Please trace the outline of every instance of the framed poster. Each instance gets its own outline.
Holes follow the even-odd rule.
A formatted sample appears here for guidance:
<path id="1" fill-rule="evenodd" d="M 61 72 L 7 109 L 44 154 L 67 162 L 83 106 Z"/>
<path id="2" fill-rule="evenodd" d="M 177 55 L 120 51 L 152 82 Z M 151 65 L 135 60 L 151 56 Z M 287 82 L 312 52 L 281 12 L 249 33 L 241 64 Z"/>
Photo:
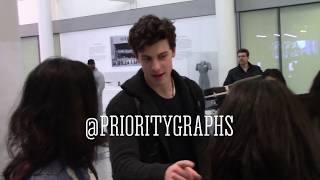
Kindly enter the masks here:
<path id="1" fill-rule="evenodd" d="M 110 37 L 111 47 L 112 67 L 131 66 L 139 65 L 138 64 L 138 62 L 134 55 L 134 53 L 128 43 L 128 36 L 112 36 Z"/>

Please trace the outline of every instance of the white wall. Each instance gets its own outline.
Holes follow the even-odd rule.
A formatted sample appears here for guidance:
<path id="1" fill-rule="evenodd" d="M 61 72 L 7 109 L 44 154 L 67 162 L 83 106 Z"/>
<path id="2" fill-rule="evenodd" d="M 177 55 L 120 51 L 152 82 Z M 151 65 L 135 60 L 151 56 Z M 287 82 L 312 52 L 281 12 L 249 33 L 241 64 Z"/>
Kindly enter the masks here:
<path id="1" fill-rule="evenodd" d="M 218 38 L 218 57 L 220 61 L 219 66 L 219 68 L 221 71 L 219 79 L 219 84 L 223 84 L 225 80 L 229 70 L 233 68 L 237 65 L 236 44 L 236 22 L 234 10 L 235 9 L 234 5 L 235 1 L 233 0 L 218 0 L 216 1 L 216 5 L 217 15 L 216 13 L 217 22 L 216 26 Z"/>
<path id="2" fill-rule="evenodd" d="M 8 129 L 8 121 L 11 114 L 14 109 L 14 104 L 17 102 L 19 93 L 21 91 L 23 76 L 22 62 L 20 58 L 20 45 L 18 35 L 18 21 L 17 8 L 16 1 L 8 0 L 0 0 L 0 22 L 5 25 L 0 27 L 0 58 L 1 62 L 0 71 L 0 82 L 1 86 L 0 91 L 0 173 L 3 172 L 3 168 L 7 165 L 8 159 L 6 148 L 6 140 Z M 0 180 L 2 174 L 0 174 Z"/>
<path id="3" fill-rule="evenodd" d="M 130 4 L 122 2 L 113 2 L 106 0 L 89 0 L 91 1 L 85 0 L 51 0 L 52 16 L 52 20 L 66 19 L 71 18 L 79 17 L 111 12 L 130 9 Z M 18 5 L 19 19 L 19 24 L 22 25 L 27 24 L 38 23 L 39 19 L 38 10 L 38 0 L 21 0 L 16 4 Z"/>
<path id="4" fill-rule="evenodd" d="M 40 0 L 19 0 L 17 1 L 19 20 L 19 24 L 22 25 L 29 24 L 38 23 L 39 19 L 38 5 L 39 1 Z M 55 20 L 59 18 L 58 5 L 59 0 L 51 0 L 51 9 L 52 7 L 51 13 L 52 19 Z"/>
<path id="5" fill-rule="evenodd" d="M 208 61 L 212 64 L 213 70 L 209 71 L 211 86 L 218 86 L 218 80 L 219 74 L 217 54 L 217 38 L 215 29 L 216 20 L 216 16 L 204 16 L 202 17 L 180 19 L 173 21 L 176 27 L 177 41 L 176 57 L 174 58 L 173 65 L 176 70 L 182 75 L 186 76 L 198 82 L 199 72 L 195 71 L 196 64 L 203 60 Z M 110 37 L 117 35 L 128 35 L 128 32 L 131 26 L 122 26 L 120 27 L 116 27 L 92 30 L 60 34 L 61 46 L 61 55 L 66 57 L 84 62 L 93 57 L 99 54 L 99 58 L 95 60 L 97 68 L 104 73 L 106 81 L 112 81 L 112 87 L 106 88 L 108 92 L 104 99 L 110 99 L 109 96 L 113 95 L 121 89 L 116 87 L 118 80 L 122 83 L 129 78 L 140 68 L 139 66 L 123 67 L 112 67 L 111 62 L 111 48 Z M 91 49 L 96 47 L 99 47 L 105 49 L 98 54 L 92 53 Z M 106 106 L 107 101 L 104 101 Z"/>
<path id="6" fill-rule="evenodd" d="M 131 26 L 120 26 L 118 27 L 107 28 L 92 30 L 75 32 L 65 33 L 60 34 L 61 51 L 61 55 L 69 58 L 78 60 L 87 63 L 87 60 L 91 58 L 95 59 L 96 65 L 100 71 L 105 72 L 133 71 L 135 71 L 139 68 L 135 67 L 130 67 L 125 69 L 123 68 L 112 68 L 111 63 L 111 51 L 110 53 L 111 47 L 110 38 L 111 36 L 124 35 L 128 36 L 128 32 Z M 98 54 L 106 57 L 100 60 L 92 57 L 93 53 L 90 53 L 90 49 L 98 46 L 103 47 L 104 51 Z"/>
<path id="7" fill-rule="evenodd" d="M 38 7 L 37 9 L 38 4 L 38 0 L 22 0 L 17 2 L 19 15 L 19 24 L 21 25 L 25 24 L 29 24 L 38 22 Z"/>
<path id="8" fill-rule="evenodd" d="M 130 3 L 113 1 L 103 0 L 61 0 L 57 2 L 58 6 L 58 12 L 59 16 L 58 19 L 62 19 L 73 18 L 77 17 L 93 15 L 97 14 L 108 13 L 118 11 L 129 10 L 130 8 Z"/>
<path id="9" fill-rule="evenodd" d="M 114 82 L 108 86 L 108 83 L 103 93 L 103 108 L 104 110 L 111 98 L 115 95 L 120 91 L 120 87 L 117 86 L 117 81 L 122 83 L 136 72 L 139 68 L 139 66 L 130 67 L 122 68 L 112 68 L 111 61 L 111 46 L 110 37 L 120 35 L 128 35 L 128 32 L 131 26 L 122 26 L 118 27 L 108 28 L 85 31 L 66 33 L 60 34 L 61 51 L 61 55 L 73 59 L 78 60 L 87 64 L 87 60 L 91 58 L 95 59 L 97 69 L 104 73 L 106 82 Z M 94 48 L 99 47 L 104 50 L 99 53 L 90 53 L 90 49 Z M 98 59 L 93 56 L 97 55 L 104 58 Z"/>
<path id="10" fill-rule="evenodd" d="M 136 0 L 136 3 L 131 4 L 126 2 L 107 0 L 50 0 L 52 9 L 52 20 L 66 19 L 93 15 L 113 12 L 120 11 L 128 10 L 136 7 L 138 8 L 147 7 L 166 4 L 177 3 L 187 1 L 192 1 L 190 0 L 156 0 L 158 1 L 152 0 Z M 38 22 L 38 0 L 18 0 L 19 23 L 20 25 L 36 23 Z"/>
<path id="11" fill-rule="evenodd" d="M 177 55 L 174 61 L 174 67 L 179 73 L 192 79 L 197 82 L 199 78 L 199 72 L 195 71 L 196 64 L 203 60 L 211 63 L 213 69 L 208 72 L 209 77 L 211 86 L 218 86 L 218 78 L 219 74 L 217 54 L 217 42 L 216 21 L 216 16 L 204 16 L 202 17 L 189 18 L 183 19 L 175 20 L 176 31 L 177 37 Z M 186 48 L 185 43 L 180 43 L 181 38 L 183 41 L 190 40 L 190 47 Z"/>
<path id="12" fill-rule="evenodd" d="M 131 1 L 125 2 L 121 2 L 122 0 L 116 1 L 118 0 L 61 0 L 52 0 L 57 2 L 57 12 L 58 16 L 57 19 L 63 19 L 79 17 L 92 15 L 119 11 L 128 10 L 136 7 L 134 6 L 135 4 L 137 9 L 138 8 L 153 6 L 166 4 L 175 3 L 186 1 L 192 1 L 190 0 L 136 0 L 136 3 L 128 3 Z"/>
<path id="13" fill-rule="evenodd" d="M 217 49 L 215 26 L 215 16 L 204 16 L 202 17 L 190 18 L 175 20 L 174 23 L 176 27 L 177 39 L 177 55 L 174 61 L 174 67 L 183 75 L 185 75 L 197 81 L 198 76 L 198 72 L 195 71 L 195 64 L 202 60 L 211 61 L 212 65 L 215 66 L 217 62 L 214 60 L 209 59 L 215 56 Z M 96 59 L 96 65 L 103 73 L 114 72 L 121 72 L 136 71 L 140 68 L 138 66 L 128 67 L 112 67 L 111 62 L 111 47 L 110 38 L 111 36 L 124 35 L 128 36 L 128 32 L 131 26 L 124 26 L 92 30 L 75 32 L 65 33 L 60 34 L 61 46 L 61 55 L 69 58 L 78 60 L 86 63 L 89 58 L 94 58 L 95 54 L 89 52 L 95 47 L 102 47 L 104 50 L 98 54 L 105 58 Z M 185 40 L 182 42 L 179 40 Z M 188 43 L 184 42 L 188 41 Z"/>

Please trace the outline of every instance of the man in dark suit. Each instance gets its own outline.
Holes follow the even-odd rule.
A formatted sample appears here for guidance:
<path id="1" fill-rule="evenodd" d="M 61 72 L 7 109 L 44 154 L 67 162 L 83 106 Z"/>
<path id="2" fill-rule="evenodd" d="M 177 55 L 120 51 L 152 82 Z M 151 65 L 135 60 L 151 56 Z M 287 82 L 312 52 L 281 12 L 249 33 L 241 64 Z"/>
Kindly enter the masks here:
<path id="1" fill-rule="evenodd" d="M 251 64 L 249 61 L 249 51 L 246 49 L 240 49 L 237 51 L 238 61 L 239 62 L 238 66 L 230 70 L 225 81 L 223 85 L 226 86 L 232 84 L 237 81 L 243 79 L 254 76 L 261 75 L 262 73 L 262 71 L 259 66 Z"/>

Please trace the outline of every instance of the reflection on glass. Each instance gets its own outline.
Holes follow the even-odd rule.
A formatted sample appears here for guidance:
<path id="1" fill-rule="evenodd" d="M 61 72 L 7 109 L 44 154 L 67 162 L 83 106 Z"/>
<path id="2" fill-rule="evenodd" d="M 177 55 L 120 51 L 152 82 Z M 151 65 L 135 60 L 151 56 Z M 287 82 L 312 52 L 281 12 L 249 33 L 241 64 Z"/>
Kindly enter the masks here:
<path id="1" fill-rule="evenodd" d="M 250 51 L 250 58 L 249 60 L 251 63 L 259 65 L 263 70 L 267 68 L 279 68 L 279 36 L 277 25 L 277 10 L 273 9 L 269 10 L 255 11 L 241 13 L 240 15 L 241 47 L 246 48 Z"/>
<path id="2" fill-rule="evenodd" d="M 304 93 L 308 92 L 313 79 L 316 74 L 320 68 L 320 35 L 319 31 L 320 27 L 320 22 L 313 17 L 320 17 L 320 4 L 311 4 L 309 5 L 298 6 L 283 8 L 281 10 L 281 29 L 283 33 L 283 36 L 281 36 L 282 44 L 282 53 L 283 73 L 286 79 L 288 85 L 294 92 L 299 93 Z"/>
<path id="3" fill-rule="evenodd" d="M 38 38 L 36 37 L 24 37 L 26 38 L 21 38 L 21 51 L 23 63 L 24 77 L 28 77 L 27 76 L 31 71 L 33 69 L 40 63 L 39 51 Z"/>

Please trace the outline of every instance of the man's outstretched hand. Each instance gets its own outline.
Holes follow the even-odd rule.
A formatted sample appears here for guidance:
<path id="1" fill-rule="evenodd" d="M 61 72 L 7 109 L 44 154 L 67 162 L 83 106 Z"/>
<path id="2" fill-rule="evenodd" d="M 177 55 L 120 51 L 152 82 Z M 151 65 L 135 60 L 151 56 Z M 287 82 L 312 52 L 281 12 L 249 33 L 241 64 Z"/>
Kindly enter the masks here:
<path id="1" fill-rule="evenodd" d="M 194 167 L 194 163 L 192 161 L 186 160 L 180 160 L 182 161 L 178 161 L 167 168 L 167 171 L 166 169 L 164 180 L 200 180 L 203 178 L 192 168 Z"/>

